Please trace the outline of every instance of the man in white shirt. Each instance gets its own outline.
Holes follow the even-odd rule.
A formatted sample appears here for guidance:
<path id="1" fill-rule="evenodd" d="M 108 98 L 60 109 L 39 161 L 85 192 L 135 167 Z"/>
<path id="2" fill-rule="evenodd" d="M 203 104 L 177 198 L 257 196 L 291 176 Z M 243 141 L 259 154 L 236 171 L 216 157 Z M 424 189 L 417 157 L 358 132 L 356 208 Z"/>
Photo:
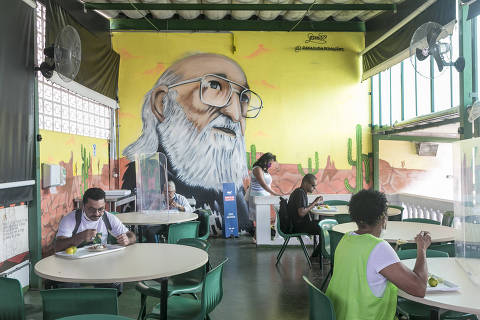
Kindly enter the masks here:
<path id="1" fill-rule="evenodd" d="M 84 193 L 83 200 L 83 210 L 75 210 L 64 216 L 60 222 L 55 241 L 55 251 L 62 251 L 72 246 L 80 246 L 93 241 L 97 235 L 101 233 L 101 243 L 106 245 L 108 234 L 109 233 L 116 238 L 118 244 L 124 246 L 135 243 L 136 239 L 134 233 L 128 230 L 116 216 L 106 211 L 105 210 L 105 192 L 99 188 L 90 188 Z"/>

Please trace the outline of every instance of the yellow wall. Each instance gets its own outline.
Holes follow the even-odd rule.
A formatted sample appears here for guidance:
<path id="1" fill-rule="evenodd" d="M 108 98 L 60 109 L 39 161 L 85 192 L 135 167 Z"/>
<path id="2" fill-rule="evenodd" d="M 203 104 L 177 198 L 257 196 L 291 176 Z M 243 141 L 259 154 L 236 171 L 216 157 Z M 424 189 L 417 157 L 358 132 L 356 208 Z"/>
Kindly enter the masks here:
<path id="1" fill-rule="evenodd" d="M 81 152 L 81 146 L 86 147 L 86 152 L 91 154 L 91 159 L 92 175 L 100 175 L 104 165 L 107 165 L 109 160 L 107 140 L 87 137 L 44 130 L 40 130 L 40 134 L 42 135 L 42 140 L 40 144 L 40 163 L 58 164 L 62 161 L 68 163 L 73 155 L 73 176 L 81 176 L 81 167 L 82 163 Z M 93 144 L 96 144 L 96 156 L 93 155 Z M 77 166 L 77 172 L 75 172 L 75 163 Z"/>
<path id="2" fill-rule="evenodd" d="M 247 120 L 246 140 L 247 152 L 251 144 L 255 144 L 258 152 L 270 151 L 276 154 L 279 162 L 293 164 L 301 163 L 305 166 L 309 157 L 313 158 L 315 150 L 319 152 L 320 168 L 324 168 L 329 154 L 337 169 L 350 169 L 346 158 L 348 137 L 355 141 L 355 124 L 363 125 L 363 154 L 371 151 L 371 138 L 367 126 L 369 122 L 368 83 L 360 83 L 361 61 L 359 53 L 364 47 L 364 33 L 327 32 L 327 44 L 305 44 L 308 32 L 246 32 L 224 33 L 156 33 L 122 32 L 113 34 L 114 49 L 121 54 L 119 85 L 120 114 L 120 151 L 137 139 L 141 131 L 141 121 L 140 112 L 144 96 L 165 69 L 178 59 L 195 52 L 211 52 L 225 55 L 237 61 L 246 73 L 250 87 L 262 97 L 265 107 L 257 119 Z M 343 47 L 345 51 L 294 51 L 297 45 Z"/>

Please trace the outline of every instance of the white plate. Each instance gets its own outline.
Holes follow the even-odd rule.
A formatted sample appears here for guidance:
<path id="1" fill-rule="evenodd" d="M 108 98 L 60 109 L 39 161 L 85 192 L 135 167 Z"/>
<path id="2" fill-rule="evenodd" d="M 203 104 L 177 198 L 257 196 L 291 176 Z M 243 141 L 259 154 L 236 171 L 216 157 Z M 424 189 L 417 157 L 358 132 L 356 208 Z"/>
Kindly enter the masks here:
<path id="1" fill-rule="evenodd" d="M 427 293 L 444 292 L 458 291 L 460 289 L 459 286 L 451 282 L 442 279 L 442 282 L 438 283 L 439 284 L 435 287 L 431 287 L 427 282 L 427 287 L 426 291 Z M 435 276 L 433 277 L 440 278 L 436 276 Z"/>
<path id="2" fill-rule="evenodd" d="M 314 207 L 313 210 L 317 212 L 337 212 L 338 210 L 338 208 L 334 206 L 329 206 L 329 208 L 322 207 L 318 208 L 320 207 Z"/>
<path id="3" fill-rule="evenodd" d="M 107 244 L 107 249 L 100 251 L 89 251 L 87 247 L 78 248 L 75 254 L 68 254 L 64 251 L 54 253 L 56 255 L 63 258 L 70 259 L 80 259 L 94 256 L 102 254 L 110 253 L 121 250 L 125 249 L 125 247 L 124 246 L 114 245 Z"/>

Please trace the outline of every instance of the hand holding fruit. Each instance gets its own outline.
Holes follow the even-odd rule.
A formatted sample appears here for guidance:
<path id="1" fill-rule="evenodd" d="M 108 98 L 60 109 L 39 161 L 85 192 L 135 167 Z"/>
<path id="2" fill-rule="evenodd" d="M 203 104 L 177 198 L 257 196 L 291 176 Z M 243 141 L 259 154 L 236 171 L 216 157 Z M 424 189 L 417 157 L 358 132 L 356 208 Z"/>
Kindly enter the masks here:
<path id="1" fill-rule="evenodd" d="M 97 231 L 96 229 L 88 229 L 76 234 L 75 237 L 78 237 L 76 238 L 85 242 L 89 242 L 93 240 L 96 237 Z"/>

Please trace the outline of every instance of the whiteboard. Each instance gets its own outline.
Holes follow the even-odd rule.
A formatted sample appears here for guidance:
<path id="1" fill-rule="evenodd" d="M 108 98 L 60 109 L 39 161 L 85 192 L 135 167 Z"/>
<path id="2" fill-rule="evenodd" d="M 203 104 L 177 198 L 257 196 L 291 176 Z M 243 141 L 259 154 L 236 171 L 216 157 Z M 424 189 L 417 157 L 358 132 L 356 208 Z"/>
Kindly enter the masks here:
<path id="1" fill-rule="evenodd" d="M 28 209 L 26 205 L 22 205 L 18 206 L 10 207 L 0 209 L 0 263 L 19 254 L 29 251 L 28 244 Z"/>

